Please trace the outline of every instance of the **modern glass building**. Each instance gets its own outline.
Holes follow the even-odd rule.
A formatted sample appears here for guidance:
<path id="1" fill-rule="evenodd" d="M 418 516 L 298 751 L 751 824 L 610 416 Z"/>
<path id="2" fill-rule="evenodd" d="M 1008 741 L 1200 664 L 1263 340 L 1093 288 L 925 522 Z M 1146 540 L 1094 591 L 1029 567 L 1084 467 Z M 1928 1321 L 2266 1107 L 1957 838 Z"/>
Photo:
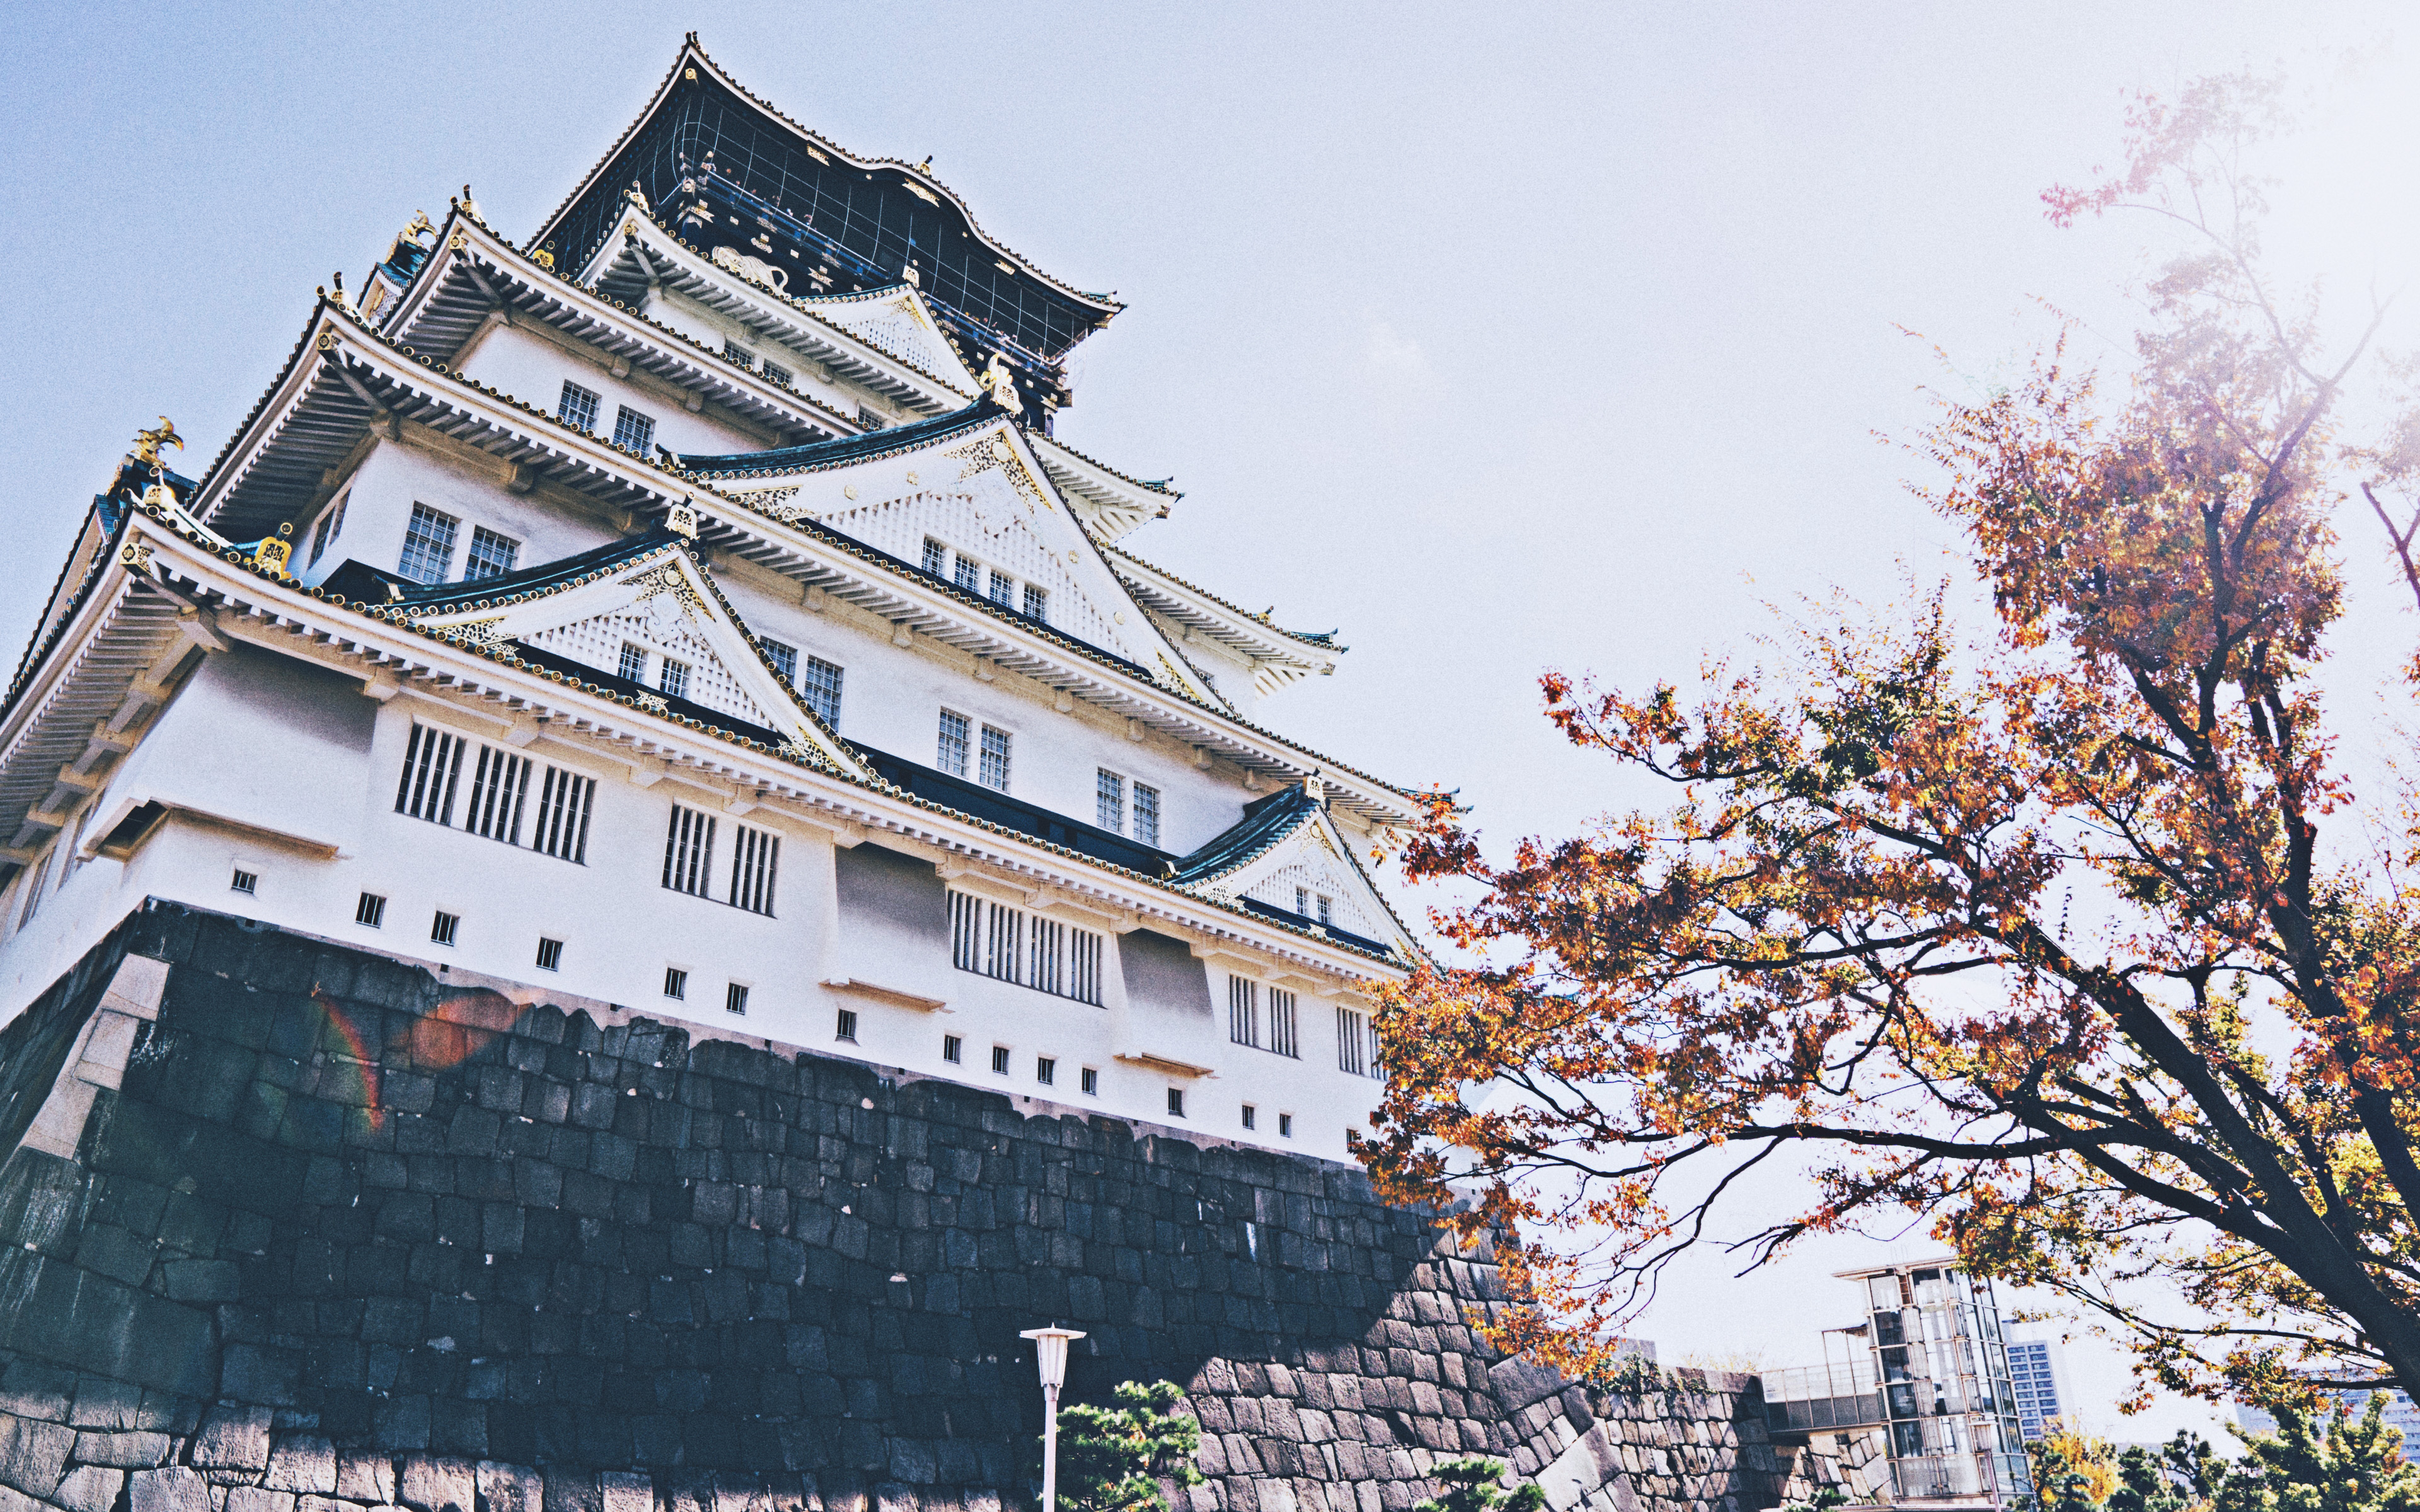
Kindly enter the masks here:
<path id="1" fill-rule="evenodd" d="M 2024 1439 L 2029 1443 L 2044 1437 L 2052 1421 L 2067 1415 L 2074 1410 L 2065 1386 L 2062 1350 L 2057 1343 L 2046 1340 L 2015 1340 L 2009 1342 L 2008 1350 L 2018 1418 Z"/>

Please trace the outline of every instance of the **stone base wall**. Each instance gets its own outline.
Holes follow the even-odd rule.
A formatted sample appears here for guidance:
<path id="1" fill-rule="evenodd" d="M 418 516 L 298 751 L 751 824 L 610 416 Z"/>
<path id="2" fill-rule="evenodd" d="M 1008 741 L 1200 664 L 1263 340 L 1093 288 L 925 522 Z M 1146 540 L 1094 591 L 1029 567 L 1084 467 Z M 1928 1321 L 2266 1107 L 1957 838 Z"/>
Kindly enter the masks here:
<path id="1" fill-rule="evenodd" d="M 1439 1457 L 1490 1453 L 1547 1486 L 1552 1505 L 1651 1512 L 1745 1512 L 1777 1503 L 1789 1472 L 1766 1442 L 1754 1378 L 1680 1374 L 1684 1387 L 1632 1400 L 1590 1393 L 1481 1345 L 1464 1319 L 1500 1300 L 1485 1256 L 1457 1253 L 1423 1215 L 1378 1204 L 1357 1170 L 1055 1111 L 1033 1116 L 1008 1097 L 675 1026 L 498 983 L 452 982 L 418 965 L 155 902 L 0 1032 L 0 1132 L 15 1141 L 0 1169 L 0 1512 L 32 1502 L 74 1512 L 323 1512 L 399 1505 L 419 1512 L 985 1512 L 1029 1503 L 1041 1408 L 1022 1329 L 1055 1319 L 1089 1330 L 1069 1367 L 1069 1397 L 1103 1401 L 1119 1380 L 1175 1380 L 1204 1429 L 1194 1512 L 1404 1512 Z"/>

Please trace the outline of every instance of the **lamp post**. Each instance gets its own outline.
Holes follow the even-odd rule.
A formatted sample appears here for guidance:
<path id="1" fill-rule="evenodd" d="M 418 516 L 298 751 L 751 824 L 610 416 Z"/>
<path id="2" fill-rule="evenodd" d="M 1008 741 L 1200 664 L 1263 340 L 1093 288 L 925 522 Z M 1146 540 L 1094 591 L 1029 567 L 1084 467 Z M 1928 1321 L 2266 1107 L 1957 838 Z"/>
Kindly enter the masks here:
<path id="1" fill-rule="evenodd" d="M 1042 1512 L 1055 1512 L 1057 1436 L 1056 1419 L 1059 1393 L 1064 1380 L 1069 1341 L 1087 1336 L 1085 1333 L 1055 1326 L 1020 1332 L 1020 1337 L 1034 1341 L 1040 1380 L 1046 1401 L 1046 1422 Z"/>

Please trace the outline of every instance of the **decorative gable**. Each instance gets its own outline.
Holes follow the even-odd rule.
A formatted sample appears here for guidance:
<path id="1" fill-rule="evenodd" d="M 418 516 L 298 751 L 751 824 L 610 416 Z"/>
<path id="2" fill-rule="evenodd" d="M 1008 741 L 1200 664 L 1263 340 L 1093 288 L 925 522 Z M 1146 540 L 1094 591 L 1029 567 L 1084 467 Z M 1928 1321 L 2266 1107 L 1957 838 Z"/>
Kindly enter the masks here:
<path id="1" fill-rule="evenodd" d="M 1315 778 L 1300 788 L 1284 790 L 1249 805 L 1242 821 L 1181 862 L 1176 873 L 1181 887 L 1219 901 L 1255 904 L 1306 925 L 1318 925 L 1375 948 L 1409 954 L 1414 947 L 1368 876 L 1351 856 L 1350 844 L 1327 813 Z"/>
<path id="2" fill-rule="evenodd" d="M 885 354 L 939 378 L 969 393 L 976 391 L 979 382 L 943 333 L 919 290 L 905 285 L 857 295 L 812 297 L 799 301 L 809 311 Z"/>

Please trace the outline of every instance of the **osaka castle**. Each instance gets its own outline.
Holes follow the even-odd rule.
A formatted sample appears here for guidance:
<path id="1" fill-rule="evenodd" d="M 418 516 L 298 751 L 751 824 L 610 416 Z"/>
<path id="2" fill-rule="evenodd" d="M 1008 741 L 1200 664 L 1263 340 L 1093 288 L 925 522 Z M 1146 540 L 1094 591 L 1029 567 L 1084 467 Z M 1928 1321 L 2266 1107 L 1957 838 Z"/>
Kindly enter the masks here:
<path id="1" fill-rule="evenodd" d="M 163 416 L 103 481 L 9 686 L 0 726 L 0 1017 L 18 1013 L 132 913 L 161 901 L 385 955 L 511 997 L 799 1050 L 1216 1139 L 1341 1160 L 1378 1098 L 1373 993 L 1407 972 L 1419 949 L 1364 869 L 1417 808 L 1405 789 L 1280 734 L 1286 700 L 1339 665 L 1334 634 L 1291 630 L 1150 563 L 1149 529 L 1180 495 L 1058 439 L 1072 352 L 1123 306 L 1063 283 L 998 239 L 925 166 L 857 155 L 784 116 L 713 64 L 692 38 L 637 121 L 526 240 L 489 226 L 467 191 L 439 222 L 420 215 L 353 284 L 322 290 L 248 416 L 204 463 Z"/>

